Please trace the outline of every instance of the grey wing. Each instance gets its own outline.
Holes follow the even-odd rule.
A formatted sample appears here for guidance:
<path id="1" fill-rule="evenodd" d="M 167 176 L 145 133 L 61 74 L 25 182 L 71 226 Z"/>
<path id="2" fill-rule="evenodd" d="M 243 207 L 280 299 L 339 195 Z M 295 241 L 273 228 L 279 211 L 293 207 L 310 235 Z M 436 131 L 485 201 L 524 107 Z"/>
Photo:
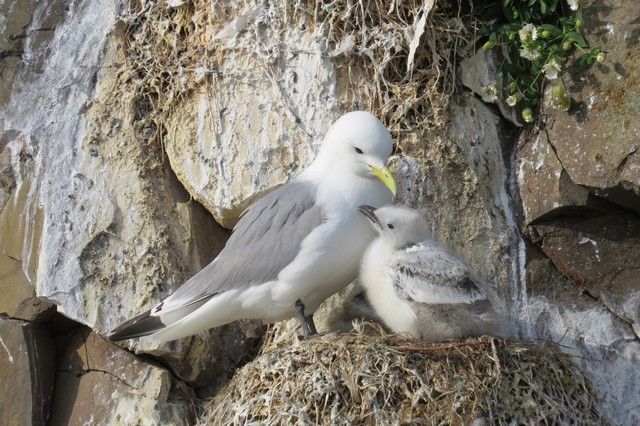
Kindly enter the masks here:
<path id="1" fill-rule="evenodd" d="M 397 252 L 392 259 L 391 266 L 386 270 L 397 293 L 406 300 L 415 302 L 436 304 L 471 303 L 487 299 L 472 277 L 468 268 L 459 260 L 432 241 L 426 241 Z"/>
<path id="2" fill-rule="evenodd" d="M 318 226 L 322 224 L 324 217 L 322 209 L 316 202 L 316 186 L 311 183 L 301 182 L 292 182 L 273 191 L 255 202 L 246 209 L 224 248 L 215 260 L 179 288 L 176 292 L 153 309 L 153 313 L 168 312 L 201 302 L 217 294 L 233 288 L 241 288 L 256 283 L 262 283 L 274 280 L 283 269 L 292 262 L 299 252 L 302 241 Z"/>

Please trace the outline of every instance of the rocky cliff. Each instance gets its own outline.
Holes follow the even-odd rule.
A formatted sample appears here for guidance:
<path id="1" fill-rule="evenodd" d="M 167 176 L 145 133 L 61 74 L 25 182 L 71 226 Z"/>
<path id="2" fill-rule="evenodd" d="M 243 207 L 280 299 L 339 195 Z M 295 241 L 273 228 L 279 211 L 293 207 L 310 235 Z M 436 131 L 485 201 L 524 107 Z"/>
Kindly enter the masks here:
<path id="1" fill-rule="evenodd" d="M 640 422 L 640 301 L 637 276 L 640 251 L 640 126 L 637 122 L 640 24 L 636 21 L 640 7 L 611 0 L 595 0 L 584 7 L 586 39 L 607 51 L 607 62 L 585 69 L 570 69 L 565 83 L 575 105 L 566 113 L 543 106 L 538 125 L 519 128 L 473 91 L 497 77 L 484 52 L 474 53 L 471 15 L 457 7 L 426 1 L 408 5 L 395 2 L 300 2 L 283 6 L 277 2 L 139 1 L 98 0 L 88 2 L 8 0 L 0 5 L 0 72 L 4 86 L 0 94 L 0 272 L 0 374 L 12 397 L 3 398 L 0 423 L 63 424 L 182 424 L 196 422 L 199 401 L 216 393 L 238 367 L 256 356 L 264 330 L 259 322 L 243 321 L 160 347 L 144 337 L 116 347 L 101 338 L 115 325 L 157 303 L 217 255 L 244 206 L 294 176 L 311 161 L 325 130 L 343 111 L 369 109 L 388 125 L 397 146 L 392 162 L 399 185 L 398 200 L 421 210 L 433 224 L 435 237 L 456 252 L 486 280 L 500 311 L 510 320 L 509 338 L 557 344 L 594 385 L 602 413 L 615 424 Z"/>

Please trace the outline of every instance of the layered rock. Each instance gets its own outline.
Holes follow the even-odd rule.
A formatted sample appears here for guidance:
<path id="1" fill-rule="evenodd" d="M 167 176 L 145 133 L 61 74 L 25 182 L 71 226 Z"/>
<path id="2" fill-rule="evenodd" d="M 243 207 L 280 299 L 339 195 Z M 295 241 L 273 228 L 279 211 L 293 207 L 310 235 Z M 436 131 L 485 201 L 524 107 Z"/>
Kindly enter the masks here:
<path id="1" fill-rule="evenodd" d="M 37 297 L 32 280 L 35 275 L 37 264 L 37 249 L 39 244 L 42 222 L 42 212 L 37 205 L 32 204 L 33 193 L 37 191 L 37 184 L 31 184 L 35 166 L 33 157 L 35 147 L 25 134 L 9 129 L 4 129 L 0 122 L 0 134 L 5 145 L 0 154 L 5 163 L 5 184 L 2 188 L 6 191 L 7 199 L 0 207 L 0 272 L 0 290 L 4 296 L 0 300 L 0 313 L 4 313 L 13 318 L 28 320 L 41 320 L 50 315 L 54 309 L 52 305 Z"/>
<path id="2" fill-rule="evenodd" d="M 640 70 L 640 48 L 637 42 L 638 23 L 635 18 L 640 11 L 640 6 L 636 4 L 623 8 L 609 1 L 597 1 L 584 9 L 584 33 L 591 46 L 602 48 L 608 57 L 603 64 L 596 63 L 588 68 L 574 66 L 570 71 L 571 78 L 566 83 L 568 93 L 573 99 L 573 107 L 569 114 L 547 109 L 548 121 L 552 125 L 547 129 L 550 142 L 563 168 L 573 182 L 595 194 L 640 214 L 640 123 L 633 119 L 640 104 L 640 94 L 637 89 L 638 82 L 637 77 Z"/>
<path id="3" fill-rule="evenodd" d="M 16 53 L 0 58 L 0 71 L 8 89 L 0 94 L 0 181 L 4 185 L 0 194 L 0 288 L 7 297 L 0 301 L 0 312 L 32 321 L 47 321 L 53 309 L 94 330 L 74 330 L 68 340 L 60 339 L 53 419 L 62 422 L 88 422 L 92 401 L 104 402 L 105 409 L 95 413 L 103 423 L 133 422 L 176 423 L 192 420 L 193 390 L 209 395 L 227 380 L 237 366 L 254 355 L 263 327 L 253 322 L 237 323 L 162 347 L 145 338 L 113 346 L 100 338 L 118 323 L 153 306 L 210 261 L 225 243 L 230 228 L 246 204 L 287 180 L 309 163 L 325 130 L 343 110 L 370 109 L 388 125 L 398 146 L 392 162 L 399 185 L 399 201 L 421 209 L 434 225 L 434 236 L 474 267 L 510 324 L 513 336 L 558 342 L 594 383 L 608 416 L 618 423 L 632 423 L 637 416 L 638 351 L 638 301 L 633 282 L 638 243 L 637 208 L 638 185 L 634 80 L 637 26 L 629 13 L 606 1 L 597 2 L 584 17 L 588 40 L 608 51 L 609 62 L 575 74 L 566 84 L 577 103 L 569 115 L 545 109 L 548 125 L 543 131 L 524 134 L 517 148 L 513 130 L 474 96 L 459 92 L 449 106 L 444 96 L 424 88 L 447 86 L 443 71 L 429 68 L 433 57 L 444 64 L 454 60 L 438 45 L 463 24 L 455 17 L 428 28 L 429 1 L 401 16 L 398 2 L 380 12 L 365 2 L 329 10 L 317 2 L 311 10 L 268 4 L 212 5 L 205 2 L 90 2 L 69 4 L 32 2 L 29 17 L 13 1 L 3 3 L 3 31 L 19 36 L 4 38 L 0 50 Z M 47 404 L 47 391 L 30 402 L 25 419 Z"/>
<path id="4" fill-rule="evenodd" d="M 1 374 L 0 387 L 3 397 L 0 401 L 0 423 L 10 425 L 27 425 L 46 424 L 49 416 L 53 394 L 55 368 L 55 350 L 52 339 L 41 325 L 0 317 L 0 370 Z"/>
<path id="5" fill-rule="evenodd" d="M 59 2 L 43 3 L 26 10 L 8 2 L 6 19 L 19 24 L 25 11 L 32 13 L 10 38 L 23 41 L 21 67 L 3 66 L 2 71 L 15 90 L 3 92 L 3 109 L 0 118 L 3 192 L 0 241 L 2 246 L 0 286 L 6 296 L 0 302 L 0 311 L 17 318 L 44 321 L 54 305 L 60 313 L 105 335 L 118 323 L 146 309 L 172 291 L 211 260 L 223 246 L 228 234 L 201 205 L 193 202 L 173 173 L 158 141 L 146 136 L 150 128 L 139 125 L 144 113 L 144 99 L 136 98 L 135 83 L 126 72 L 123 46 L 126 35 L 122 23 L 118 23 L 119 3 L 111 2 L 78 5 L 58 10 Z M 133 350 L 153 352 L 174 370 L 164 376 L 177 375 L 205 394 L 210 393 L 233 372 L 234 368 L 254 352 L 262 327 L 249 324 L 232 325 L 221 332 L 160 347 L 150 341 L 136 341 Z M 159 380 L 146 384 L 148 395 L 161 395 L 168 382 Z M 129 388 L 116 386 L 107 394 L 115 399 Z M 151 404 L 144 415 L 161 420 L 167 416 L 160 411 L 153 416 Z M 182 409 L 176 409 L 176 418 L 185 416 Z M 47 23 L 47 31 L 39 31 L 42 23 Z M 13 32 L 14 26 L 2 27 Z M 117 362 L 128 363 L 126 357 Z"/>
<path id="6" fill-rule="evenodd" d="M 517 155 L 518 181 L 528 235 L 579 290 L 583 290 L 602 301 L 612 312 L 637 330 L 640 307 L 634 277 L 637 270 L 638 215 L 640 203 L 640 158 L 638 154 L 640 125 L 631 118 L 640 100 L 634 81 L 634 70 L 638 70 L 637 47 L 633 39 L 637 24 L 631 17 L 633 12 L 613 7 L 607 1 L 594 3 L 585 10 L 584 31 L 591 45 L 601 47 L 607 54 L 607 60 L 586 69 L 575 65 L 565 77 L 565 84 L 574 104 L 569 114 L 544 106 L 548 127 L 524 142 Z"/>
<path id="7" fill-rule="evenodd" d="M 612 421 L 624 424 L 638 419 L 637 402 L 628 401 L 628 394 L 637 394 L 639 325 L 640 300 L 637 295 L 638 251 L 638 207 L 640 203 L 640 158 L 637 153 L 640 128 L 634 118 L 640 96 L 635 88 L 638 65 L 638 49 L 634 34 L 638 34 L 638 24 L 633 17 L 639 6 L 623 7 L 608 1 L 598 1 L 586 6 L 584 12 L 584 34 L 592 47 L 602 47 L 608 58 L 603 64 L 594 63 L 589 69 L 575 65 L 562 77 L 574 104 L 568 114 L 543 105 L 546 126 L 536 132 L 523 135 L 517 153 L 517 179 L 524 217 L 522 229 L 533 245 L 527 245 L 526 303 L 523 310 L 529 319 L 529 333 L 567 345 L 569 353 L 583 355 L 584 359 L 576 360 L 596 383 Z M 588 362 L 589 357 L 602 361 Z"/>
<path id="8" fill-rule="evenodd" d="M 108 343 L 87 328 L 80 328 L 61 340 L 58 344 L 62 352 L 58 354 L 55 393 L 49 424 L 163 424 L 185 425 L 194 423 L 195 414 L 191 406 L 194 402 L 193 391 L 184 384 L 174 378 L 170 371 L 156 364 L 141 360 L 131 353 Z"/>

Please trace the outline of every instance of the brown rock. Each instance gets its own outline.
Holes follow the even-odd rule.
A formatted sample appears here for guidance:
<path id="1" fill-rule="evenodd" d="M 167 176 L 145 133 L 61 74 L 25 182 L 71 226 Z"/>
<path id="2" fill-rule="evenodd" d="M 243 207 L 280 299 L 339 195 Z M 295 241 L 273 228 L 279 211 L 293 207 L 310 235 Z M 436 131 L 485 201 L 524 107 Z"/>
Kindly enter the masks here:
<path id="1" fill-rule="evenodd" d="M 534 227 L 540 245 L 543 251 L 554 263 L 558 269 L 591 295 L 599 299 L 612 311 L 626 322 L 636 325 L 640 323 L 640 295 L 638 291 L 638 276 L 640 272 L 640 223 L 634 215 L 610 215 L 591 217 L 576 217 L 551 220 Z"/>
<path id="2" fill-rule="evenodd" d="M 600 211 L 606 211 L 612 207 L 609 203 L 596 196 L 585 187 L 575 184 L 559 160 L 553 147 L 549 140 L 548 132 L 541 132 L 523 144 L 516 154 L 516 163 L 518 187 L 525 217 L 525 224 L 529 224 L 546 219 L 550 217 L 571 215 L 578 212 L 585 213 L 585 209 Z"/>
<path id="3" fill-rule="evenodd" d="M 183 384 L 173 378 L 169 371 L 154 363 L 144 361 L 128 352 L 108 343 L 87 328 L 83 328 L 71 334 L 61 345 L 62 349 L 58 361 L 58 371 L 50 424 L 80 425 L 89 424 L 188 424 L 192 422 L 194 414 L 190 408 L 193 396 Z"/>
<path id="4" fill-rule="evenodd" d="M 6 318 L 0 318 L 0 396 L 0 424 L 7 425 L 42 425 L 47 424 L 51 402 L 55 371 L 55 351 L 53 343 L 48 335 L 40 325 Z"/>
<path id="5" fill-rule="evenodd" d="M 205 397 L 213 395 L 218 389 L 229 381 L 236 370 L 254 357 L 258 352 L 264 331 L 261 320 L 242 320 L 213 329 L 207 332 L 197 334 L 190 338 L 177 341 L 169 344 L 170 347 L 181 348 L 175 351 L 151 351 L 167 364 L 176 375 L 195 389 L 199 397 Z"/>
<path id="6" fill-rule="evenodd" d="M 607 54 L 607 60 L 602 64 L 597 63 L 586 69 L 580 66 L 573 67 L 570 71 L 570 77 L 565 79 L 568 93 L 575 100 L 573 110 L 568 113 L 547 108 L 548 122 L 554 124 L 548 128 L 549 139 L 563 168 L 575 184 L 588 188 L 591 192 L 640 213 L 640 124 L 637 119 L 637 112 L 640 107 L 640 93 L 637 89 L 640 83 L 640 44 L 636 41 L 640 26 L 636 17 L 640 15 L 640 3 L 628 2 L 622 5 L 618 2 L 599 0 L 584 7 L 584 34 L 592 47 L 601 47 Z"/>

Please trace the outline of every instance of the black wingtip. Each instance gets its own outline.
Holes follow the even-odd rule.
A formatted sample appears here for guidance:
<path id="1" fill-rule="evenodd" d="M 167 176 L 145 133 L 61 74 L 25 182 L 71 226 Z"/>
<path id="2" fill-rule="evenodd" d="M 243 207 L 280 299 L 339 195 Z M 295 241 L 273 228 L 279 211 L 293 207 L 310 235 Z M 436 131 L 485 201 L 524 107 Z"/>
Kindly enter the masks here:
<path id="1" fill-rule="evenodd" d="M 112 342 L 149 335 L 165 327 L 159 316 L 152 316 L 150 310 L 129 320 L 112 330 L 112 333 L 108 336 L 108 340 Z"/>

